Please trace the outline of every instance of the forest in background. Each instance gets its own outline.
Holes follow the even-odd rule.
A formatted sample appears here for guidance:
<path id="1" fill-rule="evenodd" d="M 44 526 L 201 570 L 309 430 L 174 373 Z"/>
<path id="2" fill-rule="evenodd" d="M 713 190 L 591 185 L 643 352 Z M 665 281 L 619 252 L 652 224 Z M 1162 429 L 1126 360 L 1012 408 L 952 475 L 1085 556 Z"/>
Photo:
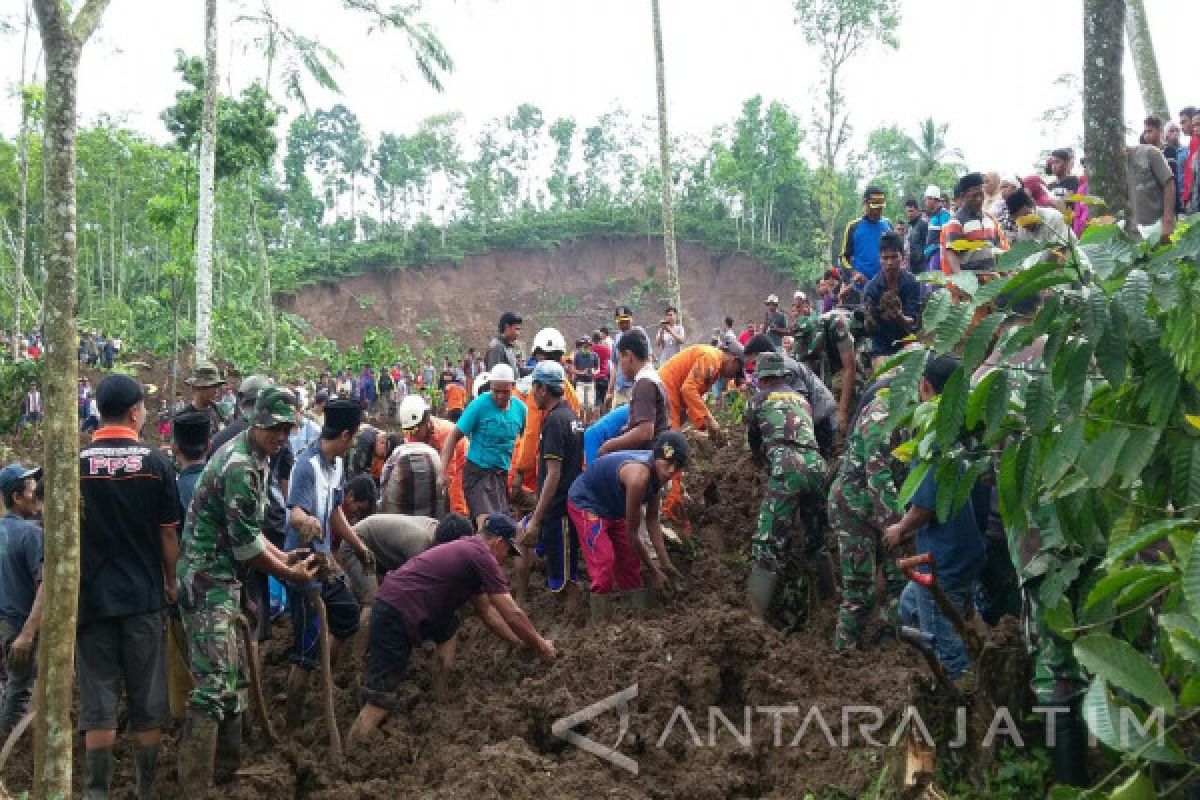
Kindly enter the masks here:
<path id="1" fill-rule="evenodd" d="M 598 235 L 661 235 L 661 179 L 653 116 L 637 117 L 618 107 L 594 120 L 550 119 L 529 102 L 471 132 L 461 113 L 431 116 L 409 132 L 387 132 L 370 141 L 354 111 L 342 105 L 297 112 L 285 127 L 286 110 L 258 83 L 219 100 L 213 283 L 214 350 L 233 362 L 249 366 L 264 362 L 269 327 L 274 324 L 276 364 L 334 357 L 332 344 L 314 335 L 296 315 L 273 313 L 268 321 L 266 297 L 323 280 L 374 270 L 423 266 L 500 248 L 550 248 L 566 240 Z M 134 349 L 165 355 L 194 337 L 195 287 L 196 169 L 204 79 L 203 60 L 179 55 L 176 68 L 181 82 L 175 103 L 160 115 L 173 139 L 160 143 L 104 117 L 81 127 L 78 134 L 79 316 L 82 329 L 118 334 Z M 690 135 L 673 138 L 673 175 L 677 236 L 720 253 L 747 252 L 792 277 L 811 279 L 829 260 L 831 238 L 822 223 L 815 168 L 803 154 L 807 125 L 791 108 L 753 96 L 744 103 L 741 115 L 703 139 Z M 14 297 L 22 298 L 21 320 L 38 320 L 43 281 L 42 89 L 30 84 L 22 95 L 28 157 L 28 232 L 20 293 L 15 269 L 21 136 L 0 140 L 0 276 L 10 291 L 0 298 L 0 326 L 12 330 Z M 872 133 L 867 151 L 837 173 L 837 230 L 859 210 L 858 192 L 868 179 L 889 189 L 889 215 L 899 215 L 905 193 L 916 194 L 929 182 L 949 186 L 960 168 L 946 142 L 946 127 L 929 120 L 911 136 L 893 126 Z"/>

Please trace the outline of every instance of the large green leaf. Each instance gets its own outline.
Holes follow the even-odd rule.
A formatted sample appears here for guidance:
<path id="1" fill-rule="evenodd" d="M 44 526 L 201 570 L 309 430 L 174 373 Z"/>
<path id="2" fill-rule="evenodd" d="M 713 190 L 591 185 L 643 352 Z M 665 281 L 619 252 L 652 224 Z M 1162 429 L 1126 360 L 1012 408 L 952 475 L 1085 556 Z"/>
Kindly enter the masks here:
<path id="1" fill-rule="evenodd" d="M 1130 430 L 1124 427 L 1110 429 L 1104 432 L 1084 448 L 1078 462 L 1078 469 L 1088 476 L 1088 485 L 1094 487 L 1106 485 L 1112 477 L 1120 452 L 1129 436 Z"/>
<path id="2" fill-rule="evenodd" d="M 997 441 L 1005 435 L 1004 422 L 1010 405 L 1011 391 L 1007 373 L 1001 369 L 1001 379 L 989 387 L 985 402 L 984 417 L 988 434 L 986 438 L 989 444 Z"/>
<path id="3" fill-rule="evenodd" d="M 952 506 L 955 494 L 956 481 L 960 473 L 960 466 L 956 460 L 939 461 L 936 468 L 935 479 L 937 486 L 935 498 L 935 513 L 938 520 L 943 523 L 951 518 L 953 510 Z"/>
<path id="4" fill-rule="evenodd" d="M 1071 353 L 1067 363 L 1068 364 L 1062 403 L 1067 413 L 1076 413 L 1081 410 L 1084 403 L 1084 397 L 1088 381 L 1092 355 L 1092 350 L 1090 343 L 1083 341 Z"/>
<path id="5" fill-rule="evenodd" d="M 1144 380 L 1140 380 L 1137 398 L 1138 405 L 1146 410 L 1148 421 L 1155 426 L 1165 425 L 1171 417 L 1175 409 L 1180 387 L 1180 376 L 1170 356 L 1156 349 L 1146 360 Z"/>
<path id="6" fill-rule="evenodd" d="M 1173 503 L 1177 509 L 1189 509 L 1188 513 L 1195 515 L 1197 510 L 1193 507 L 1200 503 L 1200 438 L 1184 436 L 1170 444 L 1172 457 L 1171 486 Z"/>
<path id="7" fill-rule="evenodd" d="M 1132 585 L 1150 576 L 1162 574 L 1173 575 L 1174 571 L 1171 567 L 1163 566 L 1135 565 L 1119 569 L 1106 575 L 1093 586 L 1087 595 L 1084 606 L 1085 611 L 1090 610 L 1105 600 Z"/>
<path id="8" fill-rule="evenodd" d="M 1039 375 L 1030 382 L 1025 394 L 1025 408 L 1026 418 L 1031 430 L 1036 433 L 1041 433 L 1047 430 L 1054 418 L 1055 407 L 1054 400 L 1054 391 L 1047 377 Z"/>
<path id="9" fill-rule="evenodd" d="M 1031 256 L 1037 253 L 1041 253 L 1051 248 L 1048 244 L 1029 240 L 1014 242 L 1009 249 L 998 256 L 996 264 L 998 270 L 1002 272 L 1018 268 Z"/>
<path id="10" fill-rule="evenodd" d="M 965 341 L 961 358 L 962 364 L 968 374 L 973 372 L 984 359 L 990 346 L 995 333 L 1006 316 L 1003 312 L 994 312 L 983 319 L 970 331 Z"/>
<path id="11" fill-rule="evenodd" d="M 932 462 L 926 461 L 921 461 L 910 469 L 902 485 L 898 494 L 898 502 L 903 506 L 910 502 L 912 498 L 923 482 L 932 465 Z"/>
<path id="12" fill-rule="evenodd" d="M 950 293 L 944 290 L 934 292 L 928 299 L 922 313 L 922 320 L 923 330 L 928 331 L 934 330 L 943 320 L 953 305 Z"/>
<path id="13" fill-rule="evenodd" d="M 951 506 L 951 513 L 957 513 L 964 505 L 978 481 L 992 468 L 991 458 L 984 458 L 974 462 L 958 476 L 956 484 L 954 488 Z"/>
<path id="14" fill-rule="evenodd" d="M 1156 520 L 1143 526 L 1127 537 L 1112 541 L 1105 558 L 1101 565 L 1101 569 L 1108 569 L 1167 537 L 1171 531 L 1186 528 L 1195 529 L 1198 523 L 1194 520 L 1182 519 Z"/>
<path id="15" fill-rule="evenodd" d="M 1114 750 L 1130 753 L 1139 753 L 1146 759 L 1162 763 L 1180 763 L 1183 759 L 1182 753 L 1176 745 L 1164 736 L 1162 745 L 1157 744 L 1154 738 L 1138 732 L 1135 722 L 1140 724 L 1141 720 L 1130 706 L 1115 702 L 1109 695 L 1104 680 L 1098 675 L 1092 682 L 1084 698 L 1083 709 L 1084 720 L 1095 738 Z M 1149 733 L 1156 736 L 1158 732 L 1155 728 L 1150 728 Z"/>
<path id="16" fill-rule="evenodd" d="M 1108 794 L 1108 800 L 1157 800 L 1158 795 L 1153 780 L 1143 772 L 1139 770 Z"/>
<path id="17" fill-rule="evenodd" d="M 1130 427 L 1129 436 L 1122 449 L 1115 468 L 1115 473 L 1120 479 L 1122 486 L 1129 486 L 1139 479 L 1142 471 L 1154 455 L 1160 438 L 1160 430 L 1142 427 Z"/>
<path id="18" fill-rule="evenodd" d="M 1182 583 L 1184 594 L 1192 613 L 1200 618 L 1200 536 L 1196 536 L 1193 541 L 1192 547 L 1189 553 Z"/>
<path id="19" fill-rule="evenodd" d="M 950 376 L 940 394 L 935 428 L 937 445 L 942 448 L 948 448 L 960 435 L 965 419 L 968 398 L 966 373 L 960 367 Z"/>
<path id="20" fill-rule="evenodd" d="M 1152 707 L 1162 708 L 1167 714 L 1174 714 L 1177 701 L 1159 671 L 1147 657 L 1138 651 L 1129 643 L 1105 633 L 1092 633 L 1077 639 L 1073 647 L 1075 655 L 1080 664 L 1092 674 L 1142 700 Z"/>
<path id="21" fill-rule="evenodd" d="M 1119 238 L 1114 238 L 1101 243 L 1089 243 L 1081 244 L 1079 249 L 1084 256 L 1098 281 L 1106 281 L 1119 269 L 1133 262 L 1134 255 L 1134 248 L 1126 240 Z"/>
<path id="22" fill-rule="evenodd" d="M 1010 279 L 1006 287 L 1005 294 L 1011 297 L 1022 292 L 1029 287 L 1049 275 L 1062 272 L 1062 264 L 1054 261 L 1044 261 L 1014 274 Z"/>
<path id="23" fill-rule="evenodd" d="M 943 319 L 937 326 L 934 333 L 933 349 L 938 353 L 945 353 L 954 349 L 958 344 L 970 323 L 972 316 L 972 309 L 968 304 L 960 303 L 952 306 Z"/>
<path id="24" fill-rule="evenodd" d="M 1144 270 L 1134 269 L 1126 276 L 1125 283 L 1120 292 L 1120 303 L 1127 318 L 1131 321 L 1136 321 L 1146 316 L 1147 310 L 1147 303 L 1150 292 L 1150 280 L 1148 275 Z"/>
<path id="25" fill-rule="evenodd" d="M 1001 454 L 997 485 L 998 495 L 1002 516 L 1006 526 L 1018 534 L 1024 534 L 1028 529 L 1028 509 L 1024 502 L 1021 470 L 1029 461 L 1029 451 L 1033 442 L 1032 438 L 1026 437 L 1009 444 Z"/>
<path id="26" fill-rule="evenodd" d="M 1158 622 L 1161 628 L 1168 632 L 1172 645 L 1179 655 L 1200 668 L 1200 620 L 1197 616 L 1185 613 L 1167 613 L 1160 615 Z"/>
<path id="27" fill-rule="evenodd" d="M 1083 333 L 1091 342 L 1096 343 L 1100 340 L 1108 326 L 1109 320 L 1108 297 L 1100 288 L 1093 286 L 1087 286 L 1085 291 L 1082 313 Z"/>
<path id="28" fill-rule="evenodd" d="M 1057 483 L 1071 467 L 1084 445 L 1084 421 L 1079 418 L 1074 418 L 1066 422 L 1046 458 L 1043 468 L 1043 479 L 1047 486 Z"/>
<path id="29" fill-rule="evenodd" d="M 1095 358 L 1102 375 L 1115 387 L 1120 386 L 1126 378 L 1127 366 L 1127 342 L 1125 321 L 1119 309 L 1114 305 L 1114 313 L 1109 317 L 1109 322 L 1095 348 Z"/>
<path id="30" fill-rule="evenodd" d="M 991 387 L 998 382 L 1005 383 L 1006 376 L 1003 369 L 994 369 L 983 377 L 977 385 L 971 390 L 966 410 L 965 423 L 968 430 L 974 429 L 983 419 L 987 394 Z"/>

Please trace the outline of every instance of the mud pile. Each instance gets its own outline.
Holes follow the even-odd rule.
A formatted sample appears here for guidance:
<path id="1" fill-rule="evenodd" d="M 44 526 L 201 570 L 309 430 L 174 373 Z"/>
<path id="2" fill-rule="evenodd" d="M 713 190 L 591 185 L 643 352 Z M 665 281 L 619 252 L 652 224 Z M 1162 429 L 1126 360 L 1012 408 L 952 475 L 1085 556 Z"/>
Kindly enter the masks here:
<path id="1" fill-rule="evenodd" d="M 558 599 L 542 591 L 535 572 L 531 613 L 535 625 L 554 640 L 561 656 L 551 667 L 500 642 L 473 617 L 464 621 L 447 705 L 433 703 L 428 648 L 416 654 L 402 689 L 404 711 L 391 716 L 369 748 L 348 751 L 343 764 L 331 764 L 315 679 L 307 704 L 307 725 L 288 742 L 272 749 L 256 736 L 238 780 L 214 793 L 226 798 L 387 798 L 411 794 L 428 797 L 672 798 L 799 797 L 809 790 L 826 797 L 859 796 L 878 776 L 885 763 L 896 766 L 898 749 L 870 747 L 857 728 L 872 718 L 856 711 L 844 727 L 843 707 L 880 706 L 885 722 L 874 738 L 886 744 L 910 695 L 915 658 L 899 645 L 839 657 L 832 649 L 833 608 L 822 608 L 805 632 L 785 637 L 746 614 L 743 601 L 749 543 L 759 503 L 761 478 L 741 446 L 697 441 L 694 467 L 685 483 L 695 526 L 694 542 L 673 556 L 687 582 L 648 611 L 620 610 L 616 621 L 597 628 L 582 627 L 583 619 L 564 619 Z M 625 690 L 628 700 L 628 728 L 621 737 L 621 716 L 611 707 L 574 729 L 604 747 L 613 747 L 636 764 L 637 774 L 566 742 L 551 731 L 554 721 Z M 290 626 L 283 620 L 276 625 L 266 658 L 264 691 L 282 731 Z M 336 675 L 336 703 L 343 735 L 356 715 L 359 665 L 351 659 Z M 160 781 L 162 797 L 178 796 L 174 775 L 174 738 L 164 744 Z M 10 791 L 27 787 L 30 765 L 27 742 L 4 777 Z M 133 786 L 127 738 L 121 739 L 115 797 Z M 792 743 L 814 706 L 837 744 L 831 747 L 815 716 L 798 742 Z M 765 707 L 795 707 L 779 712 L 760 711 Z M 778 745 L 773 714 L 779 715 Z"/>

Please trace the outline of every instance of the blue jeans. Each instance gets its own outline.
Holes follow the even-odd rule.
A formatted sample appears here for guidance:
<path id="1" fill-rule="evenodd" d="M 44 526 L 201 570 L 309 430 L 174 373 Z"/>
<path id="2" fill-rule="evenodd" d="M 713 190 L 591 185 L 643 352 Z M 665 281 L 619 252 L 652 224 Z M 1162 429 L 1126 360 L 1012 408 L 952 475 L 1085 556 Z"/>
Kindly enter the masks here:
<path id="1" fill-rule="evenodd" d="M 902 592 L 899 603 L 899 613 L 902 624 L 918 627 L 923 632 L 933 635 L 934 651 L 939 661 L 945 669 L 950 679 L 955 679 L 970 669 L 970 661 L 964 644 L 951 622 L 940 610 L 931 592 L 913 581 L 909 581 Z M 960 587 L 943 585 L 942 588 L 960 614 L 964 611 L 970 592 L 970 585 Z"/>
<path id="2" fill-rule="evenodd" d="M 31 658 L 27 667 L 22 670 L 15 669 L 7 656 L 10 646 L 21 631 L 6 620 L 0 618 L 0 646 L 4 650 L 8 672 L 8 680 L 4 687 L 2 705 L 0 709 L 0 740 L 20 721 L 27 709 L 36 674 L 36 658 Z"/>

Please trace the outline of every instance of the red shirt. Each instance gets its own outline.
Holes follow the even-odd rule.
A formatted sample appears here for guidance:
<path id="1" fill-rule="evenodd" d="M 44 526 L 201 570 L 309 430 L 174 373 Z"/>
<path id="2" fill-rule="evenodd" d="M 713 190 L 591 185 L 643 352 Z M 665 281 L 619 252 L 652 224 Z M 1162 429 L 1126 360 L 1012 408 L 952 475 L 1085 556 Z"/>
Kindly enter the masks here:
<path id="1" fill-rule="evenodd" d="M 599 367 L 595 377 L 599 378 L 606 378 L 610 376 L 611 372 L 611 348 L 607 344 L 601 343 L 591 345 L 591 350 L 596 356 L 599 362 Z"/>

